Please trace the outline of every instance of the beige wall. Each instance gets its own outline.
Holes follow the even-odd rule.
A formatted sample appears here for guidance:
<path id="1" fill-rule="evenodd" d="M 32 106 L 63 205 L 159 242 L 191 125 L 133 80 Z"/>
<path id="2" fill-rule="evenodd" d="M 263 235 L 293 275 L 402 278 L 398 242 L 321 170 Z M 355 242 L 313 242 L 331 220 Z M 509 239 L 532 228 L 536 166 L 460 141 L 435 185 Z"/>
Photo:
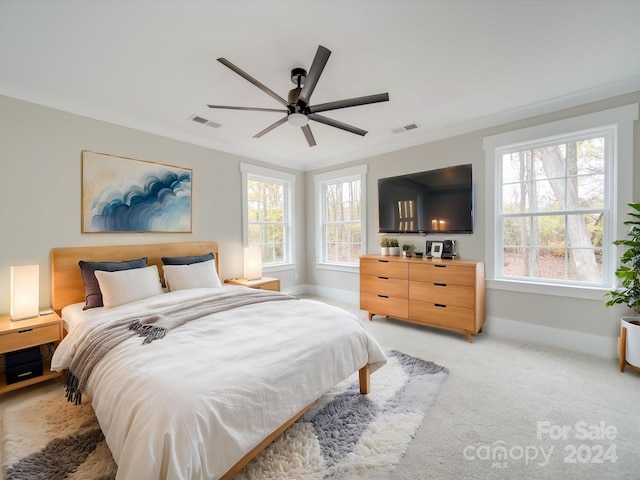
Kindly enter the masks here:
<path id="1" fill-rule="evenodd" d="M 483 147 L 483 137 L 566 118 L 633 103 L 640 102 L 640 91 L 630 94 L 590 104 L 437 141 L 351 163 L 355 165 L 366 163 L 368 167 L 367 184 L 367 253 L 378 253 L 377 214 L 377 182 L 379 178 L 463 163 L 472 163 L 475 187 L 475 226 L 473 235 L 452 235 L 444 237 L 457 240 L 460 258 L 467 260 L 485 261 L 486 215 L 484 180 L 485 174 L 485 154 Z M 604 301 L 577 299 L 564 297 L 511 292 L 489 289 L 487 293 L 487 328 L 491 328 L 490 319 L 505 319 L 545 327 L 549 327 L 607 337 L 617 337 L 619 329 L 619 316 L 629 313 L 626 308 L 604 308 Z M 315 250 L 311 250 L 307 264 L 307 282 L 320 291 L 338 287 L 350 291 L 353 298 L 357 298 L 358 278 L 357 274 L 314 269 L 313 261 Z M 636 122 L 634 140 L 634 200 L 640 202 L 640 122 Z M 306 173 L 307 199 L 307 218 L 313 218 L 313 175 L 330 169 L 329 167 Z M 414 243 L 423 251 L 425 238 L 417 235 L 397 236 L 402 243 Z M 307 237 L 314 239 L 314 224 L 307 224 Z"/>
<path id="2" fill-rule="evenodd" d="M 1 241 L 0 248 L 0 313 L 9 313 L 9 269 L 11 265 L 40 264 L 40 300 L 42 307 L 50 304 L 50 277 L 49 254 L 52 247 L 115 244 L 150 243 L 208 240 L 217 240 L 219 244 L 222 278 L 241 276 L 243 252 L 240 162 L 260 163 L 252 160 L 32 104 L 0 95 L 0 163 L 1 167 L 0 210 Z M 83 149 L 186 167 L 193 169 L 193 232 L 189 234 L 112 233 L 108 234 L 81 234 L 81 153 Z M 304 209 L 296 208 L 296 241 L 304 246 Z M 304 205 L 303 173 L 279 168 L 277 169 L 297 174 L 296 205 Z M 295 271 L 278 272 L 284 289 L 293 286 Z M 305 250 L 299 249 L 297 254 L 298 265 L 304 265 Z"/>

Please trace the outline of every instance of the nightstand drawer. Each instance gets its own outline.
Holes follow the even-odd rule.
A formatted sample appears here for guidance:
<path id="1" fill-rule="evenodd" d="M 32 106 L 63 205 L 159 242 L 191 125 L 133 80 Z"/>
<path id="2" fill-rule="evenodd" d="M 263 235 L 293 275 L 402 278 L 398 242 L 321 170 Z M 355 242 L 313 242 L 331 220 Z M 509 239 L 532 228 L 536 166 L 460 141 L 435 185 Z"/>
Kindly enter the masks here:
<path id="1" fill-rule="evenodd" d="M 25 328 L 16 330 L 12 332 L 0 336 L 0 353 L 4 353 L 40 345 L 52 342 L 56 342 L 60 340 L 60 328 L 58 324 L 38 327 L 31 327 L 25 326 Z"/>

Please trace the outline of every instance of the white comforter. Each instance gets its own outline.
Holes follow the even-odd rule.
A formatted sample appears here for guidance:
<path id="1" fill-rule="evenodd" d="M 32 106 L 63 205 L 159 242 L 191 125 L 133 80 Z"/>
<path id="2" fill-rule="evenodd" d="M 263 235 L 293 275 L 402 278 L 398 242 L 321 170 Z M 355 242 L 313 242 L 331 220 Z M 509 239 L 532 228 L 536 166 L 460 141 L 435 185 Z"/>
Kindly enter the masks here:
<path id="1" fill-rule="evenodd" d="M 169 332 L 165 338 L 143 346 L 139 337 L 128 339 L 110 352 L 97 364 L 90 377 L 86 389 L 118 468 L 117 479 L 217 479 L 278 427 L 333 386 L 368 363 L 374 371 L 387 361 L 377 342 L 362 327 L 356 317 L 338 308 L 310 300 L 287 300 L 250 305 L 212 315 L 186 324 Z M 225 286 L 220 289 L 197 289 L 172 292 L 111 309 L 98 308 L 84 312 L 82 319 L 57 347 L 51 367 L 58 371 L 68 367 L 78 346 L 93 328 L 138 311 L 148 314 L 168 305 L 231 288 L 242 289 L 246 287 Z"/>

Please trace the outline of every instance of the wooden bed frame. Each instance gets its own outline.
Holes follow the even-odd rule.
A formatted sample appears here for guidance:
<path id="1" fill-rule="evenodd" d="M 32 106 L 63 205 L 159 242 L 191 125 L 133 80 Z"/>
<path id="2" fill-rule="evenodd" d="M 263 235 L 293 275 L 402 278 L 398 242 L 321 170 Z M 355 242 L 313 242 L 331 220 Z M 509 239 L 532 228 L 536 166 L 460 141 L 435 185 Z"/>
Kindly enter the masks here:
<path id="1" fill-rule="evenodd" d="M 163 282 L 161 257 L 168 256 L 182 256 L 201 255 L 211 252 L 215 254 L 216 269 L 219 275 L 219 255 L 217 242 L 180 242 L 174 243 L 127 245 L 120 245 L 54 248 L 51 252 L 52 294 L 52 306 L 55 312 L 60 315 L 64 306 L 85 301 L 83 282 L 78 262 L 82 260 L 87 261 L 124 261 L 144 257 L 148 257 L 147 265 L 156 265 Z M 224 480 L 229 480 L 257 455 L 263 450 L 314 404 L 312 403 L 299 412 L 268 436 L 220 478 Z M 370 390 L 370 368 L 368 364 L 359 370 L 360 393 L 368 394 Z"/>

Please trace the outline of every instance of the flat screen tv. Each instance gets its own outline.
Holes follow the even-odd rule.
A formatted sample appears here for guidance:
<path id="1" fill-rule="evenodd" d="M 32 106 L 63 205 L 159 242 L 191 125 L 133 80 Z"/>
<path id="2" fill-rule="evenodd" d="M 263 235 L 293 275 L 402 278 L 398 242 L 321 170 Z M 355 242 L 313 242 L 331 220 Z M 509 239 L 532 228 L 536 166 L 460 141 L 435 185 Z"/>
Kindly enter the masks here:
<path id="1" fill-rule="evenodd" d="M 379 225 L 379 233 L 457 234 L 473 234 L 473 195 L 472 164 L 467 164 L 386 178 L 378 179 Z"/>

